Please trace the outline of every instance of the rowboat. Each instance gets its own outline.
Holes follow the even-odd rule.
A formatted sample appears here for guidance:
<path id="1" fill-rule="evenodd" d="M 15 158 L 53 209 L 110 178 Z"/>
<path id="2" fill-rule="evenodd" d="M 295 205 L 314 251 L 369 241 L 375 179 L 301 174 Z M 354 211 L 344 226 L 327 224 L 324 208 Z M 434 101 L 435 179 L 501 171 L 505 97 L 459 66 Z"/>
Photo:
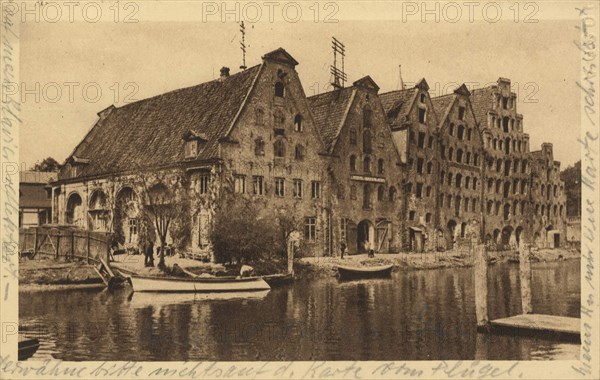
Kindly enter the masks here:
<path id="1" fill-rule="evenodd" d="M 271 286 L 281 286 L 289 284 L 293 282 L 294 278 L 295 277 L 291 274 L 274 274 L 270 275 L 266 275 L 261 277 Z"/>
<path id="2" fill-rule="evenodd" d="M 342 266 L 340 265 L 337 267 L 339 275 L 341 279 L 369 278 L 380 277 L 387 277 L 391 276 L 391 272 L 394 265 L 367 266 L 355 267 Z"/>
<path id="3" fill-rule="evenodd" d="M 129 306 L 136 309 L 151 307 L 155 309 L 172 305 L 178 305 L 199 303 L 216 302 L 238 300 L 242 300 L 251 301 L 264 299 L 268 294 L 270 290 L 261 290 L 257 291 L 225 292 L 195 293 L 163 293 L 133 292 L 129 298 Z"/>
<path id="4" fill-rule="evenodd" d="M 25 360 L 33 356 L 38 349 L 40 345 L 39 339 L 34 338 L 29 339 L 25 339 L 19 340 L 18 345 L 18 360 L 21 361 Z"/>
<path id="5" fill-rule="evenodd" d="M 131 275 L 131 281 L 132 287 L 135 292 L 183 293 L 203 293 L 236 292 L 269 290 L 270 286 L 260 277 L 210 277 L 202 278 L 200 277 L 192 278 L 158 277 Z"/>

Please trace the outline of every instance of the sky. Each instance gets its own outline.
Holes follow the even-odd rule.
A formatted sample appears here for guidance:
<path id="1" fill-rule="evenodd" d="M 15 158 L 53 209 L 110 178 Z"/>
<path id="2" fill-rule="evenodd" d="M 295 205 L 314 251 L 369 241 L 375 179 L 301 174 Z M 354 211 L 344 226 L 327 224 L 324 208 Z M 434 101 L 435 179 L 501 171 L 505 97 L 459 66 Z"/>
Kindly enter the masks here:
<path id="1" fill-rule="evenodd" d="M 297 3 L 303 18 L 294 23 L 294 7 L 287 7 L 287 15 L 275 9 L 270 21 L 264 6 L 260 19 L 254 9 L 242 7 L 221 21 L 220 3 L 210 3 L 214 8 L 206 8 L 198 3 L 181 1 L 167 4 L 161 2 L 143 3 L 125 2 L 117 16 L 108 3 L 102 3 L 100 22 L 88 22 L 76 8 L 72 23 L 64 13 L 58 22 L 47 22 L 52 16 L 50 10 L 37 21 L 32 14 L 20 27 L 20 92 L 34 90 L 22 100 L 22 114 L 24 122 L 20 131 L 20 162 L 27 168 L 50 155 L 62 163 L 97 121 L 97 113 L 113 104 L 119 106 L 183 87 L 191 86 L 217 78 L 222 66 L 230 67 L 232 74 L 239 71 L 242 55 L 239 45 L 240 35 L 238 21 L 246 19 L 247 66 L 259 64 L 262 55 L 279 47 L 286 49 L 299 63 L 297 69 L 307 96 L 327 91 L 330 78 L 329 67 L 332 63 L 331 36 L 341 40 L 346 46 L 345 70 L 350 83 L 369 74 L 384 92 L 398 89 L 400 64 L 404 83 L 411 85 L 423 78 L 430 84 L 432 96 L 444 95 L 465 82 L 472 89 L 495 82 L 500 77 L 510 78 L 518 97 L 517 110 L 524 115 L 524 129 L 530 136 L 531 150 L 537 150 L 543 142 L 553 143 L 555 157 L 564 169 L 579 159 L 580 113 L 580 92 L 576 86 L 581 70 L 580 55 L 573 42 L 578 39 L 577 11 L 567 3 L 541 3 L 531 10 L 520 4 L 519 14 L 506 3 L 501 9 L 502 20 L 490 23 L 495 13 L 489 10 L 486 17 L 481 8 L 474 10 L 474 21 L 470 22 L 464 8 L 457 23 L 458 14 L 442 5 L 437 13 L 439 21 L 434 20 L 435 12 L 422 21 L 422 10 L 391 2 L 360 2 L 318 3 L 318 15 L 312 3 Z M 523 22 L 527 16 L 538 22 Z"/>

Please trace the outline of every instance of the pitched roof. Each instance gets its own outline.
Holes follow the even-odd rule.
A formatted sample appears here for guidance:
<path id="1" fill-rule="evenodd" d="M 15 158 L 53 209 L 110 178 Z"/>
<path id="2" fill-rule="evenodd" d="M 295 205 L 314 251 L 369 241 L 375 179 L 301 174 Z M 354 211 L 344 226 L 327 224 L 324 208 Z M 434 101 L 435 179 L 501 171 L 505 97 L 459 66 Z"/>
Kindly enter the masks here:
<path id="1" fill-rule="evenodd" d="M 435 112 L 438 117 L 440 124 L 444 122 L 447 114 L 457 95 L 454 93 L 449 94 L 437 97 L 431 99 Z"/>
<path id="2" fill-rule="evenodd" d="M 354 90 L 352 87 L 347 87 L 320 94 L 307 98 L 310 109 L 317 129 L 326 147 L 327 151 L 331 151 L 339 134 L 347 111 L 353 98 Z"/>
<path id="3" fill-rule="evenodd" d="M 495 91 L 494 86 L 489 86 L 487 87 L 478 89 L 474 89 L 471 94 L 471 102 L 475 116 L 476 120 L 482 129 L 488 127 L 487 122 L 487 117 L 488 111 L 493 109 L 494 103 L 494 95 Z"/>
<path id="4" fill-rule="evenodd" d="M 217 158 L 219 139 L 226 137 L 260 70 L 260 64 L 226 78 L 214 80 L 198 85 L 177 90 L 116 108 L 112 107 L 100 113 L 100 119 L 84 139 L 76 148 L 72 155 L 90 161 L 83 164 L 79 176 L 91 176 L 137 169 L 141 166 L 158 167 L 184 161 L 183 135 L 191 132 L 208 140 L 198 156 L 198 160 Z"/>
<path id="5" fill-rule="evenodd" d="M 45 188 L 45 185 L 41 183 L 25 183 L 19 185 L 19 208 L 51 208 L 51 201 Z"/>
<path id="6" fill-rule="evenodd" d="M 19 180 L 20 184 L 28 183 L 33 184 L 47 184 L 52 181 L 56 180 L 58 173 L 56 172 L 51 172 L 29 171 L 21 171 Z"/>
<path id="7" fill-rule="evenodd" d="M 415 94 L 418 92 L 418 88 L 415 88 L 393 91 L 385 93 L 379 95 L 383 106 L 388 118 L 397 118 L 406 114 L 410 111 L 410 107 L 414 98 Z"/>

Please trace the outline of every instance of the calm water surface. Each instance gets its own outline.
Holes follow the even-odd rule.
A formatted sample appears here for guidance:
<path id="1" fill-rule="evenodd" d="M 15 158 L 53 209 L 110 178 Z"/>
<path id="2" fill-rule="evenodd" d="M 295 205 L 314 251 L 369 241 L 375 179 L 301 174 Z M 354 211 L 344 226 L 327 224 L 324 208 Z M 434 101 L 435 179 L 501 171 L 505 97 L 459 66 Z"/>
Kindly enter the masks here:
<path id="1" fill-rule="evenodd" d="M 113 292 L 93 290 L 73 290 L 20 293 L 20 325 L 32 335 L 40 335 L 43 344 L 32 359 L 93 360 L 169 361 L 200 360 L 425 360 L 484 359 L 497 360 L 576 359 L 579 355 L 579 345 L 532 338 L 478 334 L 476 327 L 472 268 L 393 273 L 392 279 L 358 281 L 341 283 L 335 278 L 303 280 L 252 298 L 222 299 L 197 298 L 192 295 L 154 295 L 131 292 L 130 288 Z M 579 317 L 580 301 L 580 260 L 571 260 L 565 262 L 532 264 L 533 312 Z M 491 320 L 520 313 L 518 265 L 499 264 L 489 268 L 489 310 Z"/>

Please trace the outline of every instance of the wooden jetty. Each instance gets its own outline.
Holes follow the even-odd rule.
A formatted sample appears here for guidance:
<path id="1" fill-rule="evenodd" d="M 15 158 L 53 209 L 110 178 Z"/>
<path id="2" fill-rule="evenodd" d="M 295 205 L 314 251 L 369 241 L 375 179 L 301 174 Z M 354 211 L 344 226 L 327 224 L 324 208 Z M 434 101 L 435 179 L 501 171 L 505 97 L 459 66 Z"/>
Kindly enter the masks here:
<path id="1" fill-rule="evenodd" d="M 477 249 L 475 261 L 475 284 L 477 329 L 481 331 L 511 335 L 523 335 L 578 342 L 581 340 L 581 318 L 539 314 L 533 314 L 531 300 L 531 276 L 530 247 L 523 242 L 519 248 L 519 271 L 521 294 L 522 314 L 488 321 L 487 298 L 487 253 L 483 245 Z"/>

